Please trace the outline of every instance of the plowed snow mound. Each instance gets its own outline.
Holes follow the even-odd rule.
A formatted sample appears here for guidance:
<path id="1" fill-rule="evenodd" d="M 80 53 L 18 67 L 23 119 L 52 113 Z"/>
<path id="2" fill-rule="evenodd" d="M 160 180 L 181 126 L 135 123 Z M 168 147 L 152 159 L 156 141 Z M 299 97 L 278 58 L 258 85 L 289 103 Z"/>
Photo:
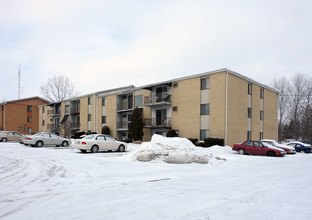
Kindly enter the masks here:
<path id="1" fill-rule="evenodd" d="M 144 162 L 153 161 L 163 161 L 167 163 L 183 164 L 188 163 L 199 163 L 204 164 L 208 163 L 210 158 L 212 158 L 212 154 L 207 152 L 205 149 L 199 148 L 194 146 L 188 139 L 184 138 L 168 138 L 158 135 L 153 135 L 151 142 L 146 142 L 142 143 L 139 149 L 130 155 L 132 159 Z"/>

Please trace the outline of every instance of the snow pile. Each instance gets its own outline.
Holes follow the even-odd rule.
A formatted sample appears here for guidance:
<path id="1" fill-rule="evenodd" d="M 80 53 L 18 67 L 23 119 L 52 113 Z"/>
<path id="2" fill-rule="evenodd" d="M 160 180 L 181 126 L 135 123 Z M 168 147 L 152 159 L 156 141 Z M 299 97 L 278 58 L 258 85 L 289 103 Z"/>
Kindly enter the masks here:
<path id="1" fill-rule="evenodd" d="M 207 152 L 205 149 L 194 146 L 188 139 L 184 138 L 168 138 L 154 134 L 152 138 L 151 142 L 146 142 L 142 143 L 139 149 L 131 154 L 130 157 L 134 160 L 145 162 L 154 161 L 163 161 L 167 163 L 181 164 L 192 163 L 196 163 L 207 164 L 210 158 L 212 158 L 212 154 Z"/>

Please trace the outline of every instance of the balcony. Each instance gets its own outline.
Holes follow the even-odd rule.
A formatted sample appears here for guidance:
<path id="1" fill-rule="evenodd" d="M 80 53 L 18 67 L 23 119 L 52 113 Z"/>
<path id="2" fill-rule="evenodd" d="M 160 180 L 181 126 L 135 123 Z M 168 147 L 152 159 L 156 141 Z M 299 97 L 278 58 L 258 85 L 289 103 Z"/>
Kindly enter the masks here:
<path id="1" fill-rule="evenodd" d="M 132 110 L 133 107 L 132 102 L 124 102 L 122 103 L 117 103 L 117 111 L 128 111 Z"/>
<path id="2" fill-rule="evenodd" d="M 47 124 L 47 130 L 50 132 L 55 132 L 59 131 L 59 125 L 49 124 Z"/>
<path id="3" fill-rule="evenodd" d="M 70 109 L 70 113 L 74 115 L 76 114 L 80 114 L 80 109 L 75 107 L 73 107 Z"/>
<path id="4" fill-rule="evenodd" d="M 164 93 L 160 94 L 151 96 L 145 96 L 144 99 L 144 105 L 150 106 L 157 105 L 162 105 L 166 104 L 170 105 L 171 103 L 171 95 L 166 93 Z"/>
<path id="5" fill-rule="evenodd" d="M 47 113 L 48 116 L 51 117 L 59 116 L 61 113 L 60 109 L 55 110 L 55 109 L 51 110 L 48 110 Z"/>
<path id="6" fill-rule="evenodd" d="M 171 118 L 167 117 L 158 117 L 160 118 L 144 119 L 145 128 L 146 127 L 153 127 L 158 128 L 160 127 L 171 128 L 172 124 L 171 126 Z"/>
<path id="7" fill-rule="evenodd" d="M 72 130 L 79 129 L 80 129 L 80 123 L 71 123 L 71 128 Z"/>
<path id="8" fill-rule="evenodd" d="M 127 121 L 122 121 L 124 122 L 117 122 L 117 130 L 128 130 L 128 124 L 131 122 Z"/>

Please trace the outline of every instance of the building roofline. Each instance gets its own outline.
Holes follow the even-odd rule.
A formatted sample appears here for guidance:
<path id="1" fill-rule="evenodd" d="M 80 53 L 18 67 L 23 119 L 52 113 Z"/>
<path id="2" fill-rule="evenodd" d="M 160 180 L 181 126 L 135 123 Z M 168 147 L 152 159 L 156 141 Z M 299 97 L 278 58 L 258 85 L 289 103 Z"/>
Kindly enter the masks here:
<path id="1" fill-rule="evenodd" d="M 195 74 L 183 77 L 181 77 L 157 83 L 149 84 L 138 87 L 137 88 L 136 86 L 134 90 L 145 89 L 143 88 L 151 87 L 163 84 L 172 83 L 178 81 L 194 78 L 199 77 L 203 77 L 218 73 L 223 72 L 227 72 L 244 79 L 249 82 L 254 83 L 260 86 L 275 92 L 278 93 L 280 93 L 280 91 L 269 86 L 263 84 L 252 79 L 234 71 L 230 70 L 226 68 L 222 68 L 222 69 L 215 70 L 207 72 L 199 73 L 200 74 Z"/>
<path id="2" fill-rule="evenodd" d="M 79 100 L 79 99 L 87 96 L 91 96 L 95 95 L 99 96 L 103 96 L 107 94 L 112 94 L 120 92 L 120 90 L 124 91 L 129 90 L 131 90 L 136 87 L 134 85 L 130 85 L 128 86 L 120 87 L 111 89 L 98 91 L 96 92 L 90 93 L 83 95 L 67 99 L 63 100 L 64 101 L 70 101 Z"/>
<path id="3" fill-rule="evenodd" d="M 49 101 L 45 99 L 38 96 L 33 96 L 35 97 L 31 97 L 19 99 L 13 100 L 5 101 L 1 103 L 0 104 L 0 105 L 4 105 L 5 104 L 14 102 L 23 101 L 31 99 L 33 99 L 37 98 L 42 100 L 43 101 L 49 102 Z"/>
<path id="4" fill-rule="evenodd" d="M 137 87 L 133 85 L 126 86 L 105 90 L 103 90 L 71 98 L 63 100 L 64 101 L 74 101 L 87 96 L 91 96 L 96 95 L 99 97 L 107 96 L 108 95 L 121 94 L 125 94 L 131 91 L 136 91 L 138 90 L 156 86 L 159 85 L 171 83 L 183 80 L 185 80 L 198 77 L 205 77 L 214 74 L 222 72 L 227 72 L 231 74 L 246 80 L 247 81 L 258 85 L 262 87 L 270 90 L 274 92 L 279 94 L 280 92 L 279 90 L 263 84 L 252 79 L 246 76 L 239 73 L 226 68 L 221 68 L 223 69 L 219 69 L 211 71 L 195 74 L 182 77 L 176 78 L 169 80 L 163 81 L 156 83 L 149 84 Z M 43 105 L 39 105 L 42 106 L 47 106 L 60 103 L 62 102 L 53 102 L 55 103 L 50 103 Z M 41 97 L 31 97 L 34 98 L 39 98 Z M 45 101 L 47 100 L 40 98 Z M 32 98 L 27 98 L 30 99 Z M 17 101 L 19 100 L 14 100 Z M 1 102 L 0 105 L 2 104 Z"/>

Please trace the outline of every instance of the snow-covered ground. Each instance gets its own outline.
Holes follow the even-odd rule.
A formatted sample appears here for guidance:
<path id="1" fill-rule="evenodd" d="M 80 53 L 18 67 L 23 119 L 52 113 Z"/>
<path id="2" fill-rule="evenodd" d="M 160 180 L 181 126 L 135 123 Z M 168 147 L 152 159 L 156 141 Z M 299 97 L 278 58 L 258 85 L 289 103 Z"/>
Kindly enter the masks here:
<path id="1" fill-rule="evenodd" d="M 140 162 L 134 159 L 141 145 L 129 144 L 128 152 L 122 153 L 109 152 L 93 154 L 89 153 L 83 154 L 72 148 L 33 148 L 16 143 L 0 143 L 0 219 L 106 219 L 197 219 L 219 220 L 224 219 L 262 219 L 311 219 L 312 195 L 312 176 L 311 171 L 312 155 L 304 154 L 288 155 L 282 158 L 239 155 L 228 147 L 214 147 L 204 150 L 210 161 L 205 164 L 200 163 L 178 164 L 166 163 L 161 160 L 153 160 L 149 162 Z"/>

